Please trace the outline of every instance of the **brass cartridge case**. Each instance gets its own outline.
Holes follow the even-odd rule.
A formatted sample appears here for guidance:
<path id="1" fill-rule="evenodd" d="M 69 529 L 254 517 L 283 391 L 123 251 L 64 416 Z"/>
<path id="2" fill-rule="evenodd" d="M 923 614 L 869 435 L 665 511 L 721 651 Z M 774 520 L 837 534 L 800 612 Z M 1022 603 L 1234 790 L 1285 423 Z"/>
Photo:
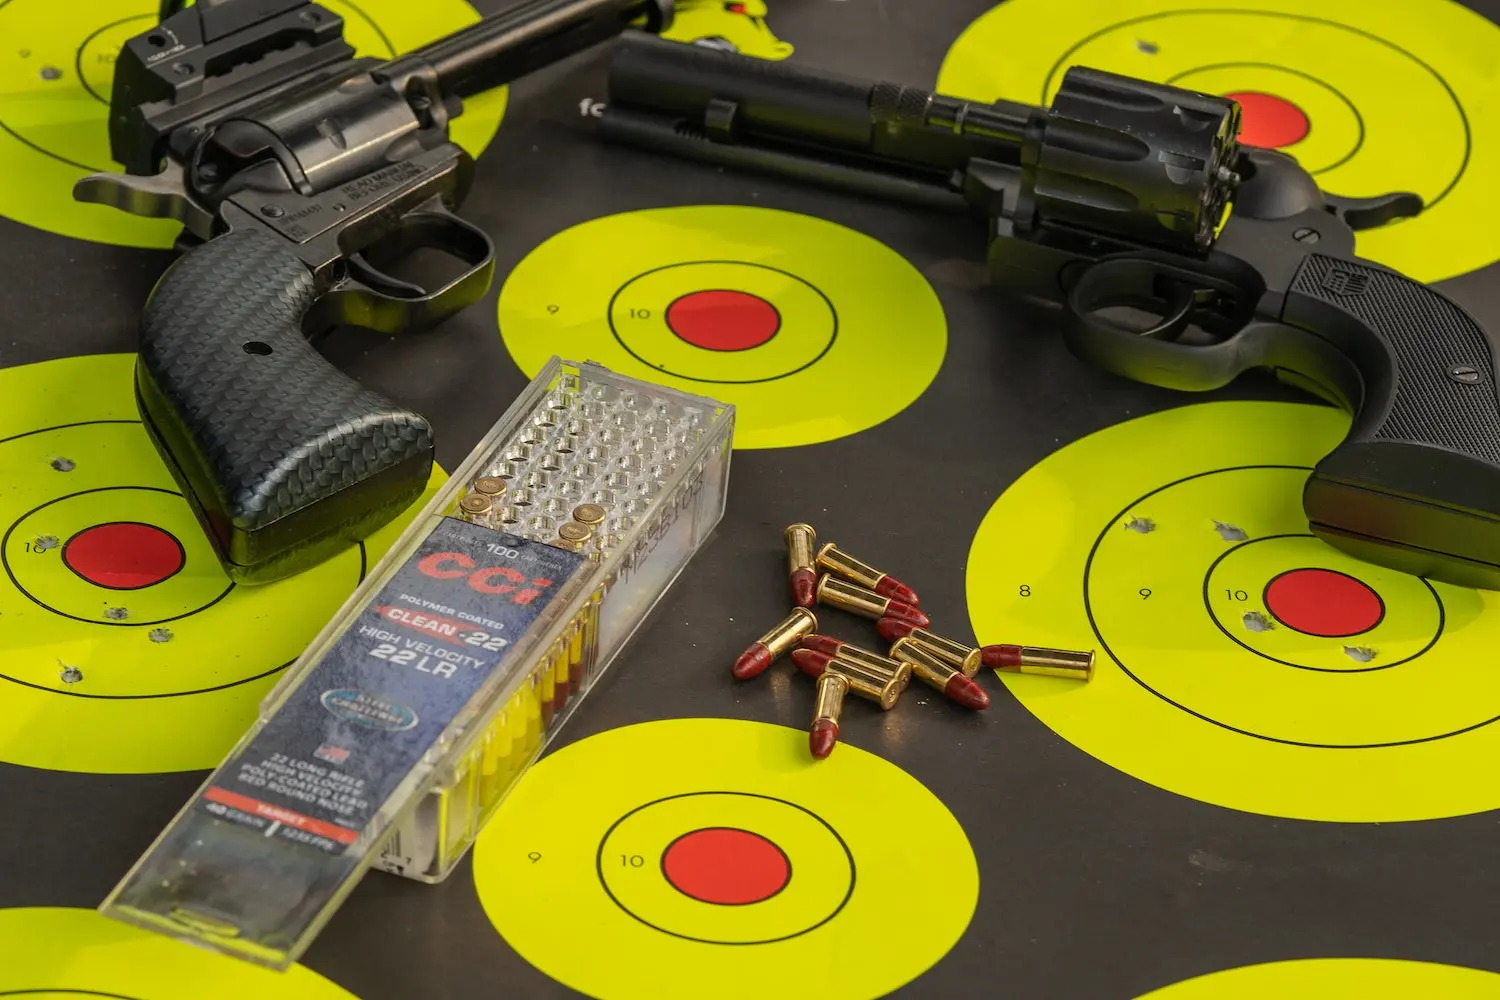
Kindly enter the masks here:
<path id="1" fill-rule="evenodd" d="M 836 543 L 830 542 L 823 545 L 817 552 L 815 559 L 815 567 L 819 570 L 827 572 L 872 590 L 886 574 L 881 571 L 837 548 Z"/>
<path id="2" fill-rule="evenodd" d="M 960 671 L 944 660 L 934 652 L 918 644 L 910 636 L 896 640 L 890 651 L 893 658 L 909 665 L 914 676 L 937 690 L 945 692 L 948 683 L 952 677 Z"/>
<path id="3" fill-rule="evenodd" d="M 815 704 L 814 721 L 827 720 L 837 724 L 839 720 L 843 702 L 850 687 L 848 679 L 841 674 L 826 671 L 819 679 L 817 697 Z"/>
<path id="4" fill-rule="evenodd" d="M 796 646 L 803 636 L 813 633 L 818 627 L 815 615 L 806 609 L 797 607 L 782 621 L 757 640 L 758 644 L 766 648 L 774 659 Z"/>
<path id="5" fill-rule="evenodd" d="M 833 656 L 824 672 L 836 672 L 844 676 L 850 683 L 851 690 L 877 703 L 884 710 L 890 710 L 909 685 L 911 677 L 911 666 L 901 662 L 896 670 L 889 670 Z"/>
<path id="6" fill-rule="evenodd" d="M 913 628 L 907 637 L 935 654 L 949 664 L 971 678 L 977 674 L 983 662 L 981 650 L 920 628 Z"/>
<path id="7" fill-rule="evenodd" d="M 786 527 L 784 535 L 788 549 L 788 563 L 789 573 L 800 569 L 814 570 L 813 548 L 816 543 L 816 533 L 812 527 L 804 523 L 797 523 Z"/>
<path id="8" fill-rule="evenodd" d="M 819 578 L 816 591 L 817 601 L 872 619 L 879 619 L 890 604 L 890 600 L 867 589 L 824 573 Z"/>
<path id="9" fill-rule="evenodd" d="M 574 521 L 594 528 L 604 520 L 607 512 L 604 506 L 596 503 L 583 503 L 573 509 L 572 516 Z"/>
<path id="10" fill-rule="evenodd" d="M 1093 651 L 1079 651 L 1050 648 L 1008 645 L 985 646 L 981 651 L 986 665 L 1003 672 L 1061 677 L 1085 682 L 1091 679 L 1095 655 Z"/>

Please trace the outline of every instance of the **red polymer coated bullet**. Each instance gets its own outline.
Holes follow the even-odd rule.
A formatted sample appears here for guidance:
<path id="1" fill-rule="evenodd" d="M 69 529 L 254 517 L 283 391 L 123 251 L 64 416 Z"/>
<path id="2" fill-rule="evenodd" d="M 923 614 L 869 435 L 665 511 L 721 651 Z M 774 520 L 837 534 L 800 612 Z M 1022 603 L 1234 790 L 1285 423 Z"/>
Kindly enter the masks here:
<path id="1" fill-rule="evenodd" d="M 809 677 L 816 679 L 821 677 L 827 665 L 833 658 L 832 654 L 823 651 L 805 648 L 799 648 L 791 651 L 791 658 L 798 671 Z"/>
<path id="2" fill-rule="evenodd" d="M 788 548 L 789 584 L 793 601 L 799 607 L 810 608 L 815 602 L 816 574 L 814 564 L 813 550 L 816 544 L 816 532 L 810 525 L 798 522 L 785 528 L 784 536 Z"/>
<path id="3" fill-rule="evenodd" d="M 814 719 L 809 732 L 809 747 L 811 755 L 818 760 L 827 758 L 836 746 L 839 730 L 839 718 L 844 698 L 849 689 L 849 680 L 835 672 L 826 672 L 819 679 Z"/>
<path id="4" fill-rule="evenodd" d="M 901 581 L 837 548 L 835 543 L 829 542 L 818 551 L 815 562 L 817 568 L 871 590 L 883 596 L 917 607 L 920 602 L 918 595 Z"/>
<path id="5" fill-rule="evenodd" d="M 865 648 L 848 643 L 831 636 L 814 633 L 801 637 L 800 646 L 805 650 L 821 652 L 831 657 L 865 665 L 888 674 L 900 670 L 900 661 Z"/>
<path id="6" fill-rule="evenodd" d="M 1094 658 L 1094 651 L 1077 651 L 1040 647 L 1001 644 L 982 647 L 981 655 L 984 665 L 998 671 L 1027 674 L 1055 676 L 1084 681 L 1091 680 Z"/>
<path id="7" fill-rule="evenodd" d="M 924 628 L 930 624 L 930 619 L 918 608 L 905 602 L 886 597 L 866 588 L 848 582 L 825 573 L 819 578 L 816 595 L 818 601 L 876 620 L 885 617 L 896 618 Z"/>
<path id="8" fill-rule="evenodd" d="M 919 627 L 912 623 L 903 619 L 883 617 L 876 623 L 876 628 L 879 635 L 888 642 L 894 642 L 909 635 L 915 629 Z"/>
<path id="9" fill-rule="evenodd" d="M 898 639 L 891 648 L 892 658 L 910 665 L 914 676 L 930 686 L 941 691 L 951 700 L 970 709 L 981 710 L 988 708 L 990 703 L 989 696 L 977 683 L 946 662 L 934 652 L 909 637 Z"/>
<path id="10" fill-rule="evenodd" d="M 944 694 L 952 701 L 974 710 L 983 710 L 988 708 L 990 704 L 989 696 L 976 682 L 956 670 L 943 689 Z"/>
<path id="11" fill-rule="evenodd" d="M 930 618 L 919 609 L 903 602 L 891 600 L 879 617 L 891 618 L 905 622 L 919 628 L 925 627 L 931 624 Z"/>
<path id="12" fill-rule="evenodd" d="M 801 637 L 814 631 L 817 627 L 817 620 L 813 613 L 799 606 L 780 623 L 747 648 L 733 664 L 732 673 L 735 678 L 745 680 L 757 676 L 770 667 L 777 657 L 793 647 Z"/>

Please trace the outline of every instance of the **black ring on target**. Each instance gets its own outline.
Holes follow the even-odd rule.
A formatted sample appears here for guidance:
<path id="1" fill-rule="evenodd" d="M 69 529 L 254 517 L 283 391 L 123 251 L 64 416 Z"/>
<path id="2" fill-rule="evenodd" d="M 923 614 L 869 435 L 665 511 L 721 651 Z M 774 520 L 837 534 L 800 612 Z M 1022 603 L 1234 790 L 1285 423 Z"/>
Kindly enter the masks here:
<path id="1" fill-rule="evenodd" d="M 1299 14 L 1251 9 L 1201 8 L 1159 12 L 1110 24 L 1086 35 L 1063 53 L 1053 65 L 1045 78 L 1040 99 L 1044 104 L 1054 78 L 1069 64 L 1072 54 L 1095 39 L 1120 28 L 1181 16 L 1216 15 L 1249 15 L 1283 19 L 1324 26 L 1357 34 L 1407 57 L 1431 75 L 1450 97 L 1462 123 L 1464 136 L 1464 152 L 1459 168 L 1451 181 L 1431 201 L 1424 204 L 1424 211 L 1431 209 L 1444 199 L 1460 181 L 1467 169 L 1472 154 L 1472 132 L 1467 114 L 1461 101 L 1443 76 L 1429 64 L 1403 47 L 1382 37 L 1350 25 L 1328 19 Z M 1197 72 L 1196 68 L 1186 72 Z"/>
<path id="2" fill-rule="evenodd" d="M 0 671 L 0 679 L 33 689 L 63 696 L 103 700 L 138 700 L 189 696 L 227 689 L 256 681 L 284 670 L 293 663 L 294 659 L 256 675 L 219 685 L 194 690 L 156 694 L 118 695 L 103 695 L 58 689 L 29 682 Z M 227 595 L 236 586 L 232 581 L 226 591 L 208 605 L 191 612 L 156 622 L 100 621 L 79 618 L 51 608 L 32 597 L 17 581 L 5 556 L 5 548 L 17 524 L 44 507 L 70 497 L 58 497 L 23 514 L 0 537 L 0 565 L 16 590 L 46 610 L 86 624 L 137 627 L 160 624 L 164 621 L 176 621 L 201 612 Z M 76 422 L 27 431 L 0 439 L 0 445 L 32 435 L 99 424 L 131 424 L 142 427 L 140 420 L 108 419 Z M 364 582 L 368 571 L 368 553 L 364 540 L 357 543 L 360 561 L 357 583 Z M 72 496 L 123 488 L 149 490 L 181 497 L 179 493 L 154 487 L 101 487 L 68 495 Z M 9 0 L 0 0 L 1 7 Z"/>
<path id="3" fill-rule="evenodd" d="M 1200 720 L 1231 732 L 1273 743 L 1319 749 L 1354 750 L 1414 745 L 1465 734 L 1500 721 L 1500 714 L 1450 732 L 1407 740 L 1365 744 L 1328 744 L 1307 742 L 1264 735 L 1216 720 L 1175 700 L 1153 687 L 1134 673 L 1112 649 L 1097 624 L 1089 594 L 1089 582 L 1093 563 L 1099 547 L 1115 526 L 1134 508 L 1157 494 L 1189 481 L 1226 472 L 1273 470 L 1315 471 L 1309 466 L 1266 464 L 1225 467 L 1185 476 L 1151 490 L 1128 503 L 1110 519 L 1091 544 L 1082 575 L 1082 599 L 1090 627 L 1102 649 L 1127 677 L 1148 692 L 1164 702 Z M 1338 671 L 1343 674 L 1357 671 Z"/>
<path id="4" fill-rule="evenodd" d="M 738 260 L 691 260 L 679 261 L 653 268 L 635 275 L 623 282 L 611 296 L 606 307 L 606 317 L 612 335 L 624 350 L 642 364 L 653 370 L 685 380 L 708 384 L 731 384 L 735 385 L 758 384 L 776 381 L 796 375 L 820 361 L 836 343 L 840 330 L 839 315 L 832 301 L 820 288 L 794 273 L 768 265 Z M 614 307 L 621 293 L 636 281 L 658 272 L 700 264 L 743 266 L 757 268 L 779 274 L 809 288 L 826 303 L 833 321 L 833 329 L 827 343 L 815 357 L 791 371 L 763 378 L 738 380 L 732 379 L 708 379 L 679 373 L 649 361 L 636 352 L 622 337 L 614 322 Z M 781 312 L 773 303 L 768 303 L 777 311 L 779 333 Z"/>
<path id="5" fill-rule="evenodd" d="M 110 105 L 110 100 L 93 89 L 83 69 L 83 54 L 89 43 L 97 36 L 127 22 L 141 20 L 154 23 L 154 19 L 148 14 L 141 14 L 119 19 L 97 28 L 86 36 L 77 49 L 74 62 L 75 69 L 79 82 L 89 94 L 106 107 Z"/>
<path id="6" fill-rule="evenodd" d="M 1354 117 L 1357 125 L 1357 139 L 1350 151 L 1334 163 L 1308 172 L 1315 176 L 1343 165 L 1355 156 L 1363 146 L 1366 135 L 1365 120 L 1355 104 L 1339 89 L 1321 79 L 1303 71 L 1272 63 L 1256 62 L 1234 62 L 1212 64 L 1193 68 L 1174 75 L 1164 82 L 1174 86 L 1178 80 L 1195 73 L 1241 67 L 1266 68 L 1300 77 L 1327 90 L 1345 104 Z M 1317 124 L 1303 112 L 1308 122 L 1308 136 Z"/>
<path id="7" fill-rule="evenodd" d="M 161 625 L 200 613 L 223 600 L 236 586 L 233 581 L 213 599 L 196 608 L 168 618 L 139 621 L 113 621 L 103 622 L 74 615 L 45 603 L 29 592 L 13 572 L 6 553 L 6 548 L 16 528 L 23 521 L 49 506 L 82 496 L 97 493 L 130 490 L 162 494 L 183 499 L 182 495 L 175 491 L 157 487 L 139 486 L 110 486 L 94 488 L 56 497 L 45 502 L 20 515 L 0 537 L 0 565 L 11 582 L 21 594 L 46 611 L 81 623 L 134 628 Z"/>
<path id="8" fill-rule="evenodd" d="M 1287 533 L 1248 540 L 1231 546 L 1215 559 L 1204 575 L 1203 598 L 1209 617 L 1224 635 L 1248 651 L 1272 662 L 1298 669 L 1321 673 L 1344 674 L 1368 673 L 1388 669 L 1414 660 L 1430 651 L 1442 636 L 1446 626 L 1446 609 L 1435 589 L 1425 578 L 1416 577 L 1430 591 L 1438 610 L 1438 626 L 1431 640 L 1417 652 L 1402 659 L 1375 666 L 1340 669 L 1316 667 L 1277 658 L 1255 649 L 1230 632 L 1212 611 L 1209 594 L 1209 581 L 1215 569 L 1225 558 L 1249 545 L 1260 542 L 1292 538 L 1317 538 L 1309 533 Z M 1268 604 L 1264 596 L 1274 581 L 1289 572 L 1296 572 L 1295 568 L 1279 574 L 1266 584 L 1262 592 L 1262 604 Z M 1385 619 L 1386 606 L 1384 599 L 1371 588 L 1381 606 L 1381 616 L 1372 629 Z M 1304 635 L 1308 634 L 1282 622 L 1283 626 Z M 1332 640 L 1339 637 L 1314 636 Z"/>
<path id="9" fill-rule="evenodd" d="M 716 945 L 739 946 L 778 943 L 799 937 L 819 928 L 835 917 L 847 904 L 853 894 L 857 880 L 857 868 L 854 857 L 847 844 L 835 828 L 820 816 L 803 806 L 774 796 L 739 791 L 721 790 L 708 790 L 664 796 L 635 807 L 614 821 L 601 837 L 596 855 L 596 876 L 605 893 L 618 908 L 633 919 L 654 930 L 683 940 Z M 793 933 L 774 938 L 750 941 L 727 941 L 695 937 L 662 927 L 639 916 L 622 903 L 610 889 L 603 870 L 603 854 L 605 845 L 615 829 L 633 815 L 655 805 L 672 800 L 708 795 L 729 795 L 760 799 L 785 805 L 802 812 L 816 820 L 833 836 L 846 856 L 850 869 L 849 885 L 844 897 L 830 913 L 810 926 Z"/>
<path id="10" fill-rule="evenodd" d="M 82 58 L 84 47 L 97 35 L 127 21 L 140 19 L 153 20 L 148 14 L 121 19 L 96 29 L 88 34 L 75 51 L 74 63 L 80 84 L 91 96 L 108 106 L 109 102 L 93 90 L 82 71 Z M 22 136 L 0 119 L 0 130 L 34 151 L 64 164 L 88 172 L 99 172 L 110 168 L 79 163 L 39 146 Z M 364 10 L 350 0 L 339 1 L 359 15 L 378 36 L 391 59 L 397 54 L 394 46 L 383 30 Z M 13 0 L 0 0 L 1 10 Z"/>
<path id="11" fill-rule="evenodd" d="M 105 1000 L 141 1000 L 139 998 L 90 990 L 78 990 L 62 988 L 48 988 L 37 990 L 30 989 L 10 991 L 0 991 L 0 997 L 46 996 L 53 997 L 60 995 L 105 998 Z"/>

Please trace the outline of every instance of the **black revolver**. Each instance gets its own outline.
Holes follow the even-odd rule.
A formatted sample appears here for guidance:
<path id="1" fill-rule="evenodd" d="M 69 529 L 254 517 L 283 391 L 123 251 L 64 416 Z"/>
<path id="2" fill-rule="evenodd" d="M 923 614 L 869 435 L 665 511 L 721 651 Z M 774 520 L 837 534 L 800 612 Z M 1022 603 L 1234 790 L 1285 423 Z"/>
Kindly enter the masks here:
<path id="1" fill-rule="evenodd" d="M 1313 532 L 1334 547 L 1370 562 L 1461 585 L 1500 590 L 1500 411 L 1494 339 L 1454 303 L 1417 281 L 1355 256 L 1353 231 L 1418 213 L 1422 200 L 1406 192 L 1359 200 L 1325 195 L 1290 155 L 1238 144 L 1240 107 L 1231 100 L 1079 67 L 1069 69 L 1051 106 L 969 102 L 910 87 L 821 74 L 629 32 L 615 50 L 600 134 L 617 142 L 982 217 L 987 233 L 991 281 L 1012 294 L 1061 306 L 1065 341 L 1076 355 L 1132 380 L 1183 390 L 1216 389 L 1250 368 L 1262 368 L 1351 412 L 1352 430 L 1308 477 L 1302 501 Z"/>
<path id="2" fill-rule="evenodd" d="M 112 154 L 127 173 L 91 175 L 75 185 L 75 198 L 182 222 L 185 253 L 169 267 L 151 294 L 142 317 L 135 389 L 143 422 L 235 582 L 266 583 L 313 566 L 389 522 L 421 494 L 430 475 L 434 438 L 428 420 L 360 386 L 317 353 L 308 339 L 341 324 L 393 333 L 433 326 L 482 297 L 493 278 L 493 248 L 486 234 L 453 214 L 470 190 L 474 162 L 447 134 L 465 99 L 640 25 L 652 32 L 670 24 L 671 0 L 530 0 L 392 61 L 354 57 L 337 14 L 308 0 L 204 0 L 180 10 L 180 0 L 164 0 L 161 24 L 127 42 L 116 63 L 109 124 Z M 429 291 L 388 271 L 418 249 L 436 250 L 460 262 L 462 271 Z"/>

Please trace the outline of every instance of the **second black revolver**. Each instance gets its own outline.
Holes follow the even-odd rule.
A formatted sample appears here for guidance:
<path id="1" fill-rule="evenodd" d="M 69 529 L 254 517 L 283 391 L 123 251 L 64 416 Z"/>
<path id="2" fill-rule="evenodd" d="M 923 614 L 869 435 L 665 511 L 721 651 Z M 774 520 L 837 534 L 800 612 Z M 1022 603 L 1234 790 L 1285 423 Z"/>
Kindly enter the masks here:
<path id="1" fill-rule="evenodd" d="M 1216 389 L 1250 368 L 1264 368 L 1352 414 L 1349 434 L 1309 475 L 1301 499 L 1313 534 L 1356 558 L 1454 584 L 1500 590 L 1500 408 L 1495 337 L 1448 298 L 1409 277 L 1354 255 L 1354 231 L 1416 214 L 1422 201 L 1407 192 L 1360 200 L 1326 195 L 1290 155 L 1238 143 L 1241 109 L 1233 100 L 1075 66 L 1068 70 L 1050 107 L 966 101 L 917 88 L 813 72 L 631 32 L 615 49 L 600 133 L 608 139 L 712 163 L 770 173 L 977 217 L 986 229 L 991 281 L 1011 293 L 1060 306 L 1064 339 L 1075 354 L 1127 379 L 1182 390 Z"/>

